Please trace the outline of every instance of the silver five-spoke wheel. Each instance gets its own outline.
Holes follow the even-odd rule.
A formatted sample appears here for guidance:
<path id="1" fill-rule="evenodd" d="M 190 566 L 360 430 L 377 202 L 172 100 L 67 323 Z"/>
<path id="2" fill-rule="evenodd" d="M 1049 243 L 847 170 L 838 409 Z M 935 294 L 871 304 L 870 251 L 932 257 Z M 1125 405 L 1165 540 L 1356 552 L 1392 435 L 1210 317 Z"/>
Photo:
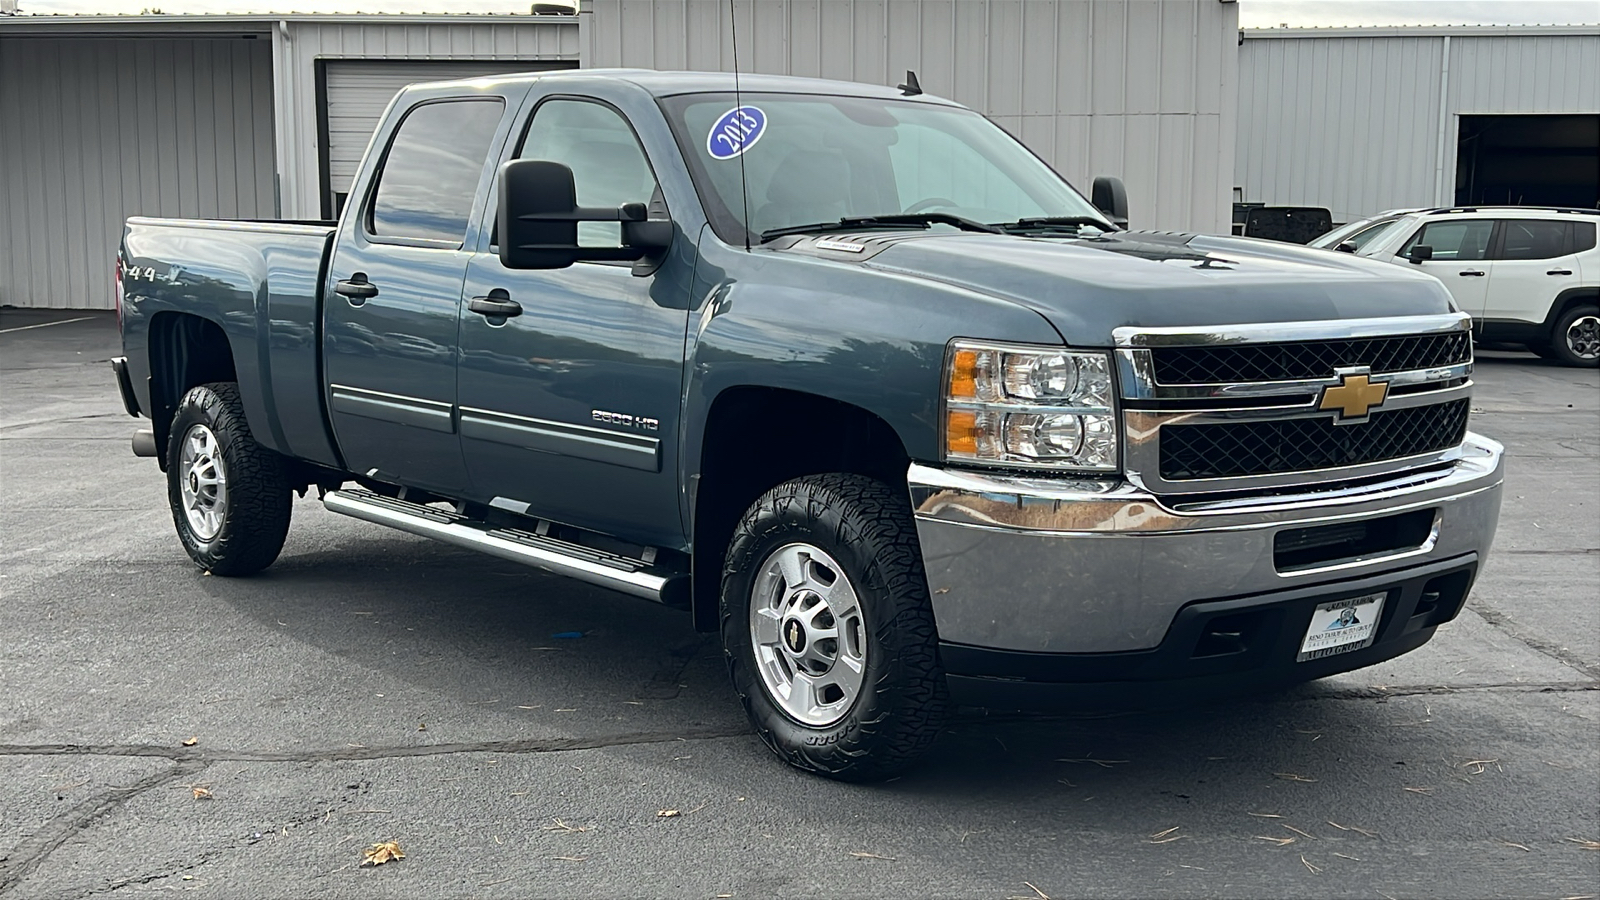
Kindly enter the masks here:
<path id="1" fill-rule="evenodd" d="M 1584 315 L 1573 320 L 1566 330 L 1565 339 L 1573 355 L 1580 359 L 1589 360 L 1600 358 L 1600 316 Z"/>
<path id="2" fill-rule="evenodd" d="M 828 553 L 808 543 L 792 543 L 777 548 L 763 562 L 752 584 L 749 626 L 758 669 L 768 693 L 784 712 L 800 723 L 814 727 L 829 726 L 845 717 L 862 688 L 867 653 L 865 627 L 857 595 L 842 567 Z"/>
<path id="3" fill-rule="evenodd" d="M 178 473 L 184 513 L 195 537 L 202 541 L 210 541 L 220 532 L 228 501 L 227 476 L 218 441 L 211 429 L 202 424 L 194 424 L 185 434 L 181 447 Z"/>

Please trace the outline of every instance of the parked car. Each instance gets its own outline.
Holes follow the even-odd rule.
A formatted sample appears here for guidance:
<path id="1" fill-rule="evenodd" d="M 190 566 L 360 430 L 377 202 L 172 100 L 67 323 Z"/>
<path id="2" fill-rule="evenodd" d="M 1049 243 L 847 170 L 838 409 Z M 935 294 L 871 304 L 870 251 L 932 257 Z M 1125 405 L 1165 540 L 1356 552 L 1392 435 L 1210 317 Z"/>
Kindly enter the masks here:
<path id="1" fill-rule="evenodd" d="M 1467 321 L 1435 277 L 1354 256 L 1229 237 L 1123 231 L 1030 152 L 979 114 L 919 92 L 797 78 L 589 70 L 410 86 L 395 99 L 368 150 L 341 221 L 318 224 L 130 218 L 117 262 L 124 356 L 113 363 L 128 412 L 151 418 L 133 445 L 164 468 L 175 529 L 190 558 L 213 575 L 245 575 L 271 564 L 285 540 L 292 491 L 316 486 L 327 509 L 686 609 L 697 629 L 720 632 L 732 683 L 759 735 L 790 764 L 843 779 L 885 778 L 926 750 L 951 704 L 1040 709 L 1131 692 L 1164 699 L 1284 685 L 1378 663 L 1419 647 L 1459 612 L 1493 539 L 1501 497 L 1502 447 L 1469 431 L 1473 363 Z"/>
<path id="2" fill-rule="evenodd" d="M 1415 267 L 1441 278 L 1460 308 L 1472 316 L 1475 337 L 1482 341 L 1522 344 L 1541 356 L 1572 366 L 1600 367 L 1600 247 L 1596 247 L 1600 210 L 1523 207 L 1456 207 L 1403 213 L 1387 224 L 1377 221 L 1370 228 L 1383 230 L 1353 250 L 1358 255 Z"/>

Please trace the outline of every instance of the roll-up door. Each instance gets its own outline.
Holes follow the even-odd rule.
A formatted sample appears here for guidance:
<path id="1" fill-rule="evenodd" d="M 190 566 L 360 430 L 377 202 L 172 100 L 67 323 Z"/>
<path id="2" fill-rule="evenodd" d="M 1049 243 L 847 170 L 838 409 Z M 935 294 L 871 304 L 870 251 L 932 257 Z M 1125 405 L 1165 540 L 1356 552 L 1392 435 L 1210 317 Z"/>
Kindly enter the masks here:
<path id="1" fill-rule="evenodd" d="M 392 98 L 405 86 L 415 83 L 575 67 L 571 62 L 496 60 L 483 61 L 397 60 L 320 60 L 322 93 L 319 99 L 322 128 L 322 176 L 323 216 L 332 218 L 340 212 L 370 139 Z"/>

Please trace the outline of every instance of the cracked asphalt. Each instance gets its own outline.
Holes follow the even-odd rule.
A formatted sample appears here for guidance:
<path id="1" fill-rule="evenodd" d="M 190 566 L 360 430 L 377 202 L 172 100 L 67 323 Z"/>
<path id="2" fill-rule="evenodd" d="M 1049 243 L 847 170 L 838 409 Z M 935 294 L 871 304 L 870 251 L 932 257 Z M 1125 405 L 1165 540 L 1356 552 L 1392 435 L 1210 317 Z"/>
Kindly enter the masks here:
<path id="1" fill-rule="evenodd" d="M 159 470 L 127 449 L 134 422 L 122 412 L 106 360 L 119 351 L 111 315 L 0 310 L 0 894 L 21 899 L 109 896 L 312 897 L 1575 897 L 1600 895 L 1600 510 L 1600 373 L 1558 368 L 1521 353 L 1480 353 L 1475 428 L 1509 445 L 1505 510 L 1493 555 L 1462 616 L 1411 656 L 1277 695 L 1180 711 L 1072 718 L 961 715 L 916 772 L 882 786 L 838 785 L 785 769 L 747 729 L 714 645 L 677 612 L 324 512 L 313 498 L 297 502 L 289 542 L 275 567 L 246 580 L 205 577 L 189 564 L 173 534 Z M 378 868 L 358 868 L 365 845 L 398 840 L 407 857 Z"/>

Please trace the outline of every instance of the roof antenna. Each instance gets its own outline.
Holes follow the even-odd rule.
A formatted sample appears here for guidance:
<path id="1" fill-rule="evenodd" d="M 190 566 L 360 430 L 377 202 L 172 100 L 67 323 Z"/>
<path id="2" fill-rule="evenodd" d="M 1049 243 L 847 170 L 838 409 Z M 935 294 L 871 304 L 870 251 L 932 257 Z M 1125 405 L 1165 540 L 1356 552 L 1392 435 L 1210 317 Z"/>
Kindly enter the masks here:
<path id="1" fill-rule="evenodd" d="M 906 79 L 904 84 L 897 85 L 897 89 L 903 92 L 904 96 L 914 96 L 924 94 L 915 72 L 908 69 L 906 72 Z"/>
<path id="2" fill-rule="evenodd" d="M 735 0 L 729 0 L 730 26 L 732 49 L 734 88 L 736 109 L 743 109 L 740 88 Z M 745 248 L 747 252 L 751 250 L 748 190 L 744 154 L 741 150 L 738 156 L 740 169 L 741 195 L 743 210 L 743 223 L 745 235 Z"/>

